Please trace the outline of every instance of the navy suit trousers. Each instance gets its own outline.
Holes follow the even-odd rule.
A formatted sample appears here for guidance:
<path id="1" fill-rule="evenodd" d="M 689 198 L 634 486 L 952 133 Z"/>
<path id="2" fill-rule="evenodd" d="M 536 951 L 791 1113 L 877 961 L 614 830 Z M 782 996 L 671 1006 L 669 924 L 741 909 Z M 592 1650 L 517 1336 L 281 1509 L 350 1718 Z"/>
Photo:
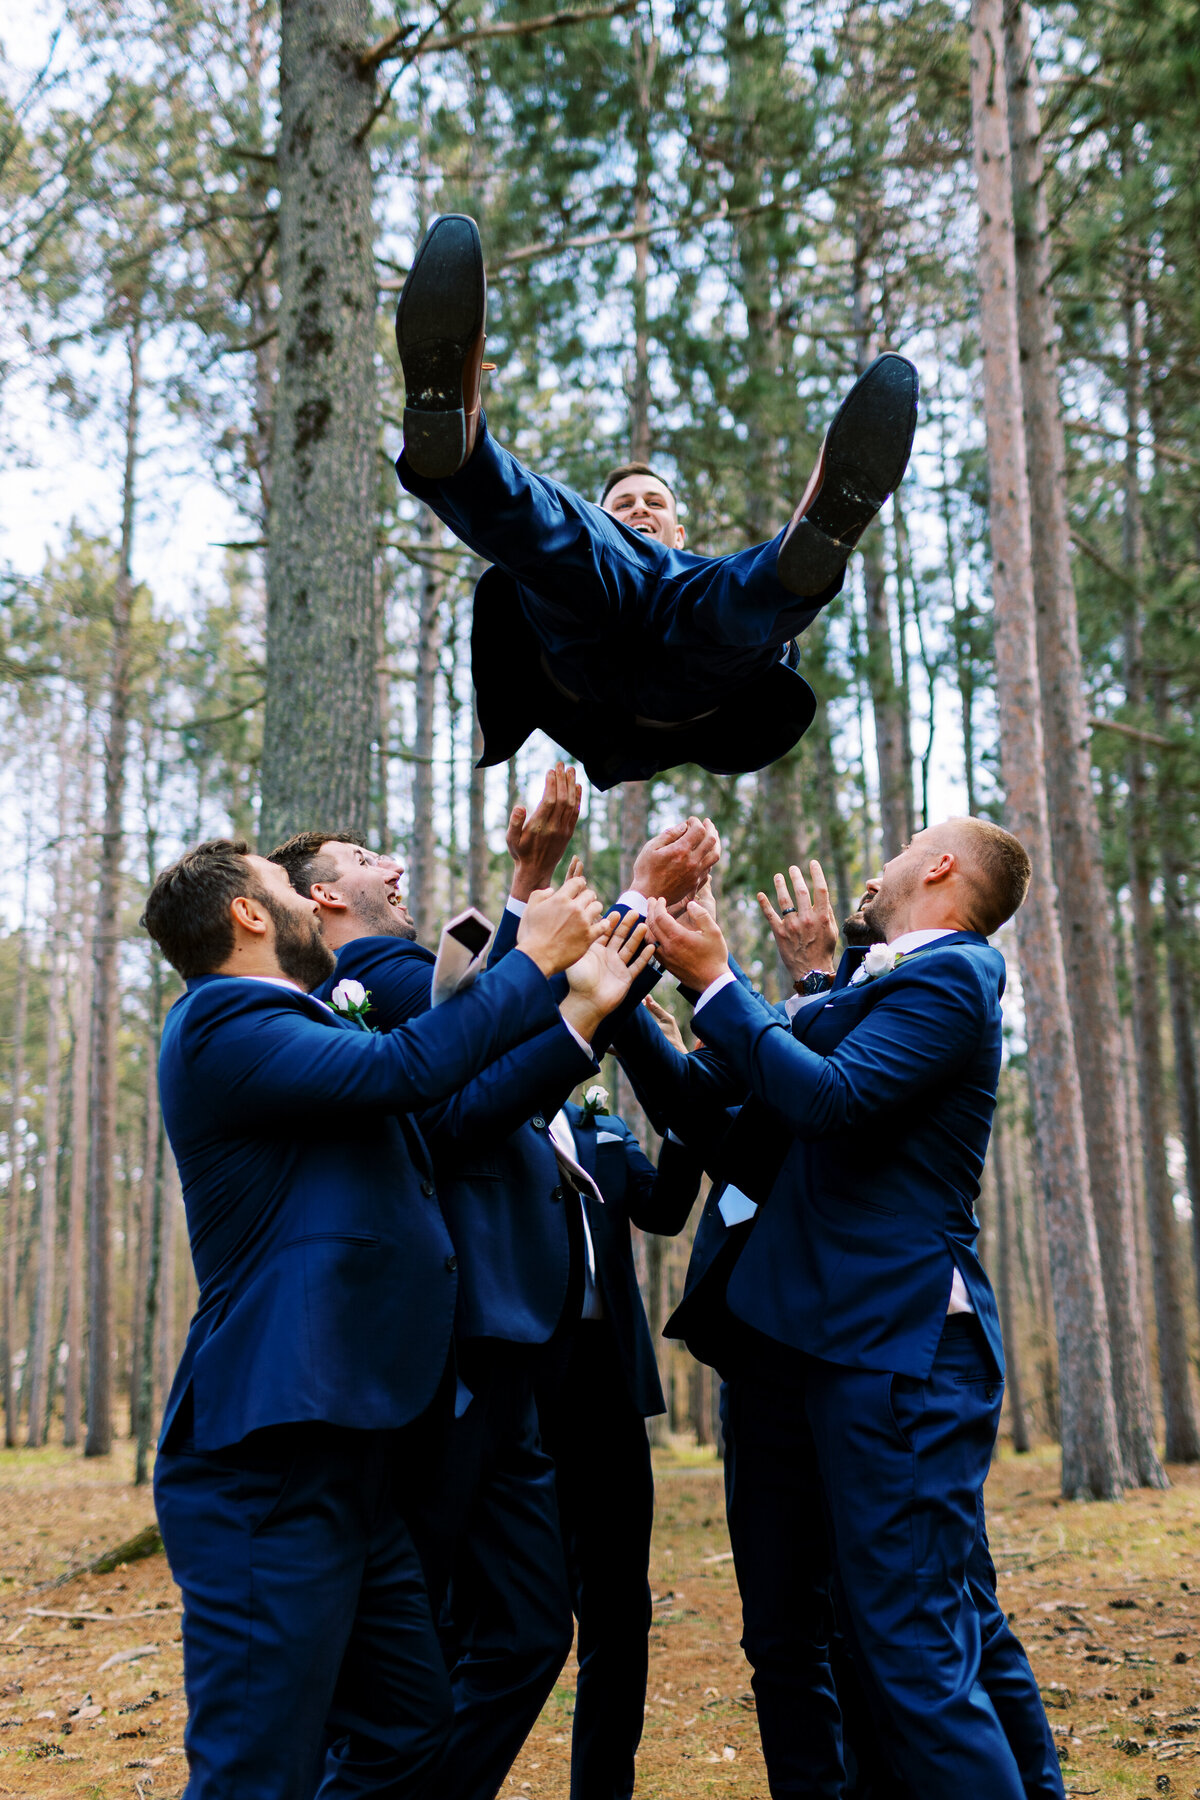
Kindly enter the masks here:
<path id="1" fill-rule="evenodd" d="M 185 1686 L 189 1703 L 187 1800 L 341 1800 L 372 1795 L 399 1800 L 426 1794 L 451 1728 L 451 1696 L 416 1547 L 401 1512 L 396 1475 L 406 1433 L 361 1431 L 317 1423 L 264 1428 L 224 1451 L 199 1453 L 184 1446 L 158 1455 L 154 1480 L 159 1523 L 172 1572 L 182 1591 Z"/>
<path id="2" fill-rule="evenodd" d="M 654 1496 L 649 1444 L 644 1419 L 633 1405 L 609 1321 L 582 1320 L 558 1361 L 553 1379 L 538 1382 L 538 1406 L 544 1444 L 555 1464 L 557 1496 L 573 1607 L 578 1623 L 578 1674 L 571 1754 L 571 1800 L 630 1800 L 634 1790 L 635 1758 L 644 1723 L 651 1599 L 648 1575 Z"/>
<path id="3" fill-rule="evenodd" d="M 463 1414 L 450 1425 L 442 1454 L 421 1484 L 421 1499 L 411 1519 L 428 1577 L 431 1602 L 440 1619 L 445 1659 L 451 1670 L 454 1716 L 451 1738 L 436 1779 L 435 1792 L 446 1800 L 493 1800 L 569 1655 L 572 1639 L 571 1610 L 555 1495 L 554 1466 L 541 1446 L 533 1389 L 534 1347 L 478 1338 L 459 1345 L 459 1372 L 474 1396 Z"/>
<path id="4" fill-rule="evenodd" d="M 622 525 L 602 508 L 554 481 L 531 472 L 497 443 L 483 424 L 472 456 L 456 475 L 442 482 L 417 477 L 402 457 L 398 467 L 402 482 L 480 556 L 506 570 L 519 584 L 522 609 L 543 647 L 551 673 L 573 695 L 600 705 L 613 704 L 661 722 L 689 718 L 723 700 L 730 689 L 768 666 L 841 587 L 840 579 L 819 596 L 801 599 L 781 586 L 775 570 L 781 534 L 768 542 L 718 559 L 667 547 Z"/>

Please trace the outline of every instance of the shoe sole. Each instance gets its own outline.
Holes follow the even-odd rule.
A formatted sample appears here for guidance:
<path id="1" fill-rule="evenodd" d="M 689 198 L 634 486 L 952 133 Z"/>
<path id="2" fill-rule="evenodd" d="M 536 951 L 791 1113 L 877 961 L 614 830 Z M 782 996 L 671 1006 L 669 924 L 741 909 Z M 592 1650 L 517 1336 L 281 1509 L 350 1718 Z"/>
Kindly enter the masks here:
<path id="1" fill-rule="evenodd" d="M 404 443 L 406 460 L 417 474 L 428 479 L 444 479 L 454 474 L 465 460 L 467 424 L 463 392 L 463 371 L 472 345 L 484 325 L 486 288 L 481 240 L 475 221 L 463 215 L 444 215 L 428 231 L 415 258 L 396 310 L 396 339 L 405 380 Z"/>
<path id="2" fill-rule="evenodd" d="M 788 532 L 777 556 L 777 574 L 783 585 L 802 598 L 820 593 L 837 579 L 864 530 L 903 478 L 911 451 L 917 416 L 919 385 L 916 369 L 908 360 L 889 351 L 876 359 L 858 380 L 835 416 L 821 451 L 821 481 L 809 510 Z"/>

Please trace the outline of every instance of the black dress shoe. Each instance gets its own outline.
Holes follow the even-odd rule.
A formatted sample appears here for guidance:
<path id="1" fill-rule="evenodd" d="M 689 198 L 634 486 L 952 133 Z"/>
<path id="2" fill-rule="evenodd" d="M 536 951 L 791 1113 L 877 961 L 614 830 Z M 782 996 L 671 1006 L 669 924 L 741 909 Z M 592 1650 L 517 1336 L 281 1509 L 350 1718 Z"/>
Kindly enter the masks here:
<path id="1" fill-rule="evenodd" d="M 405 381 L 404 446 L 406 460 L 417 474 L 428 479 L 444 479 L 456 473 L 474 448 L 480 413 L 480 387 L 486 319 L 486 282 L 480 235 L 474 219 L 452 213 L 441 217 L 426 231 L 398 302 L 395 331 Z"/>
<path id="2" fill-rule="evenodd" d="M 917 416 L 919 385 L 916 368 L 904 357 L 888 351 L 875 359 L 859 378 L 837 412 L 824 441 L 817 464 L 778 553 L 777 571 L 780 582 L 798 596 L 813 596 L 825 590 L 841 574 L 849 556 L 864 530 L 902 479 L 910 455 Z"/>

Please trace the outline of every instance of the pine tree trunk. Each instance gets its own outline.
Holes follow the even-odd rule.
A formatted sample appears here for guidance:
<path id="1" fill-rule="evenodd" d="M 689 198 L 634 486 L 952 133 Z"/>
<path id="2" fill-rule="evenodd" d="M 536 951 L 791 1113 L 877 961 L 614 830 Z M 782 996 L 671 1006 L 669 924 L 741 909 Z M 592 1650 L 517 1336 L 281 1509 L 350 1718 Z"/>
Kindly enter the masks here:
<path id="1" fill-rule="evenodd" d="M 1200 1305 L 1200 1070 L 1197 1063 L 1195 1013 L 1192 986 L 1195 958 L 1193 925 L 1187 902 L 1186 867 L 1179 850 L 1176 785 L 1171 781 L 1169 760 L 1164 757 L 1159 774 L 1157 793 L 1163 881 L 1163 930 L 1166 952 L 1166 969 L 1174 1052 L 1176 1098 L 1180 1135 L 1183 1143 L 1190 1205 L 1194 1276 Z M 1164 736 L 1171 725 L 1165 674 L 1157 673 L 1154 680 L 1155 724 Z"/>
<path id="2" fill-rule="evenodd" d="M 367 0 L 281 0 L 280 117 L 277 145 L 279 328 L 272 448 L 261 838 L 267 845 L 324 819 L 364 831 L 369 823 L 371 751 L 376 725 L 374 575 L 379 420 L 374 367 L 376 303 L 371 170 L 367 137 L 376 91 L 372 72 L 358 66 L 370 16 Z"/>
<path id="3" fill-rule="evenodd" d="M 630 455 L 633 460 L 648 462 L 651 454 L 648 289 L 650 238 L 646 235 L 651 221 L 651 179 L 654 172 L 650 144 L 651 92 L 659 47 L 657 37 L 644 38 L 640 29 L 634 29 L 632 49 L 637 88 L 637 110 L 634 129 L 636 160 L 634 195 L 634 225 L 639 234 L 634 240 L 635 263 L 632 290 L 634 318 L 634 348 L 629 380 Z"/>
<path id="4" fill-rule="evenodd" d="M 1038 500 L 1031 513 L 1034 591 L 1050 824 L 1056 882 L 1060 895 L 1102 895 L 1105 890 L 1098 815 L 1093 788 L 1067 506 L 1065 448 L 1058 383 L 1058 336 L 1052 289 L 1050 230 L 1028 13 L 1024 0 L 1005 0 L 1006 64 L 1013 177 L 1019 342 L 1029 483 Z M 1063 949 L 1083 1104 L 1089 1171 L 1108 1314 L 1114 1394 L 1126 1479 L 1133 1485 L 1168 1485 L 1156 1447 L 1145 1325 L 1138 1292 L 1130 1150 L 1124 1127 L 1121 1031 L 1111 933 L 1098 926 L 1093 909 L 1078 903 L 1062 910 Z"/>
<path id="5" fill-rule="evenodd" d="M 912 833 L 912 793 L 910 748 L 907 740 L 902 692 L 896 678 L 895 656 L 887 594 L 882 535 L 877 525 L 869 528 L 861 546 L 867 635 L 866 665 L 875 729 L 883 861 L 888 860 L 899 851 Z M 857 373 L 861 374 L 874 357 L 876 346 L 868 280 L 873 221 L 861 208 L 856 216 L 852 305 Z"/>
<path id="6" fill-rule="evenodd" d="M 1018 1337 L 1013 1274 L 1013 1205 L 1006 1139 L 1007 1129 L 999 1107 L 996 1114 L 991 1147 L 996 1206 L 997 1270 L 997 1294 L 1006 1364 L 1006 1385 L 1013 1451 L 1025 1454 L 1030 1448 L 1022 1371 L 1023 1349 Z"/>
<path id="7" fill-rule="evenodd" d="M 61 940 L 65 919 L 61 902 L 56 904 L 49 935 L 49 965 L 47 989 L 45 1088 L 37 1280 L 34 1304 L 32 1344 L 28 1370 L 29 1380 L 27 1446 L 40 1447 L 45 1441 L 48 1413 L 53 1320 L 56 1294 L 56 1257 L 60 1115 L 61 1046 L 64 985 Z M 57 858 L 56 895 L 66 893 L 66 871 L 63 857 Z M 64 796 L 60 779 L 58 818 L 65 824 Z"/>
<path id="8" fill-rule="evenodd" d="M 9 1141 L 10 1174 L 3 1249 L 2 1351 L 5 1425 L 5 1446 L 12 1449 L 18 1442 L 18 1401 L 15 1369 L 18 1253 L 25 1168 L 21 1126 L 24 1114 L 25 1050 L 28 1002 L 28 937 L 24 922 L 14 935 L 17 942 L 17 964 L 13 1014 L 13 1039 Z M 28 917 L 29 866 L 27 854 L 21 919 Z"/>
<path id="9" fill-rule="evenodd" d="M 1027 465 L 1022 430 L 1012 198 L 1001 0 L 973 0 L 971 20 L 971 93 L 979 219 L 978 262 L 994 601 L 997 691 L 1007 823 L 1029 850 L 1035 872 L 1031 893 L 1018 918 L 1038 1149 L 1045 1189 L 1059 1359 L 1063 1492 L 1069 1497 L 1115 1497 L 1124 1487 L 1114 1403 L 1106 1310 L 1089 1181 L 1081 1094 L 1074 1048 L 1051 852 L 1037 659 Z"/>
<path id="10" fill-rule="evenodd" d="M 85 1318 L 84 1257 L 87 1187 L 88 1102 L 90 1087 L 89 1039 L 94 948 L 90 868 L 83 868 L 78 885 L 81 937 L 72 1025 L 71 1119 L 70 1124 L 71 1159 L 68 1192 L 68 1216 L 64 1279 L 66 1295 L 63 1444 L 68 1448 L 78 1444 L 83 1414 L 83 1355 Z M 90 791 L 90 771 L 85 777 L 85 792 Z M 89 765 L 85 750 L 85 770 Z"/>
<path id="11" fill-rule="evenodd" d="M 178 1353 L 176 1342 L 177 1236 L 177 1223 L 181 1213 L 179 1182 L 177 1168 L 168 1148 L 165 1153 L 162 1243 L 161 1247 L 158 1319 L 155 1356 L 155 1391 L 157 1396 L 165 1396 L 172 1380 Z"/>
<path id="12" fill-rule="evenodd" d="M 413 824 L 409 856 L 407 902 L 420 941 L 427 941 L 435 914 L 435 774 L 434 767 L 435 715 L 442 633 L 443 578 L 435 556 L 429 555 L 422 568 L 417 629 L 417 652 L 414 701 L 415 709 L 412 792 Z M 438 536 L 434 517 L 423 509 L 417 525 L 420 538 L 434 550 Z"/>
<path id="13" fill-rule="evenodd" d="M 108 1455 L 112 1444 L 112 1204 L 116 1134 L 119 1010 L 118 966 L 127 728 L 130 698 L 133 581 L 131 570 L 141 373 L 142 327 L 139 319 L 130 328 L 128 347 L 130 384 L 126 415 L 121 538 L 114 596 L 108 682 L 108 715 L 104 762 L 104 804 L 94 936 L 90 1031 L 90 1070 L 87 1184 L 88 1220 L 88 1380 L 86 1456 Z"/>
<path id="14" fill-rule="evenodd" d="M 1179 1263 L 1173 1191 L 1166 1158 L 1166 1121 L 1156 921 L 1151 889 L 1159 872 L 1151 783 L 1142 746 L 1134 740 L 1128 758 L 1126 815 L 1129 846 L 1133 976 L 1131 1009 L 1137 1069 L 1146 1216 L 1149 1235 L 1158 1344 L 1158 1362 L 1168 1461 L 1200 1461 L 1200 1432 L 1191 1388 L 1183 1280 Z M 1127 706 L 1140 712 L 1147 701 L 1142 642 L 1141 604 L 1135 589 L 1141 577 L 1144 537 L 1137 447 L 1141 416 L 1141 346 L 1136 294 L 1132 287 L 1125 297 L 1127 445 L 1124 473 L 1123 562 L 1133 582 L 1125 633 L 1125 681 Z"/>
<path id="15" fill-rule="evenodd" d="M 486 771 L 477 766 L 484 749 L 483 733 L 479 723 L 475 697 L 472 691 L 471 766 L 468 799 L 469 832 L 467 854 L 467 885 L 468 903 L 486 913 L 488 908 L 488 846 L 486 832 Z"/>
<path id="16" fill-rule="evenodd" d="M 163 969 L 157 948 L 152 950 L 149 1015 L 149 1066 L 154 1072 L 147 1084 L 147 1101 L 152 1110 L 153 1128 L 146 1131 L 145 1170 L 142 1229 L 147 1241 L 133 1330 L 138 1352 L 134 1360 L 135 1378 L 131 1394 L 132 1433 L 136 1441 L 135 1485 L 142 1486 L 147 1482 L 154 1420 L 154 1352 L 161 1281 L 165 1184 L 165 1134 L 161 1126 L 157 1077 L 158 1041 L 161 1035 L 163 1002 Z"/>

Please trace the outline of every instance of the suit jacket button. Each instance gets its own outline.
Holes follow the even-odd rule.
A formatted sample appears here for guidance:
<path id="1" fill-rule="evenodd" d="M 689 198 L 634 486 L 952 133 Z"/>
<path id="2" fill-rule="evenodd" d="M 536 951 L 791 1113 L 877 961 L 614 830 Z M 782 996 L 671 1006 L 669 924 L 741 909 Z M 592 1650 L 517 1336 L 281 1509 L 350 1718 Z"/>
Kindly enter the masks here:
<path id="1" fill-rule="evenodd" d="M 457 1269 L 457 1259 L 456 1255 L 452 1254 L 446 1257 L 444 1265 L 446 1271 L 453 1274 Z"/>
<path id="2" fill-rule="evenodd" d="M 554 1202 L 561 1202 L 564 1197 L 564 1189 L 562 1185 L 558 1185 L 550 1191 L 550 1199 Z"/>
<path id="3" fill-rule="evenodd" d="M 432 1180 L 426 1179 L 421 1182 L 421 1193 L 426 1197 L 432 1197 L 435 1192 L 435 1186 Z"/>
<path id="4" fill-rule="evenodd" d="M 539 1114 L 534 1116 L 530 1122 L 534 1129 L 540 1131 L 546 1130 L 547 1126 L 545 1118 Z"/>

